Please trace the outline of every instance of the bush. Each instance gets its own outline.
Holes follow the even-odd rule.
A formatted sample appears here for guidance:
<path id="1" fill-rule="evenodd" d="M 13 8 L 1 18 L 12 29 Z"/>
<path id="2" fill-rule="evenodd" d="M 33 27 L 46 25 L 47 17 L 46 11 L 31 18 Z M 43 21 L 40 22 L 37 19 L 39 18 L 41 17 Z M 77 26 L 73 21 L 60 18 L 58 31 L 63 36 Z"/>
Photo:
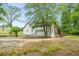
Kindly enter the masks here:
<path id="1" fill-rule="evenodd" d="M 11 27 L 10 33 L 14 33 L 17 38 L 18 34 L 21 30 L 20 28 L 15 26 L 16 27 Z"/>

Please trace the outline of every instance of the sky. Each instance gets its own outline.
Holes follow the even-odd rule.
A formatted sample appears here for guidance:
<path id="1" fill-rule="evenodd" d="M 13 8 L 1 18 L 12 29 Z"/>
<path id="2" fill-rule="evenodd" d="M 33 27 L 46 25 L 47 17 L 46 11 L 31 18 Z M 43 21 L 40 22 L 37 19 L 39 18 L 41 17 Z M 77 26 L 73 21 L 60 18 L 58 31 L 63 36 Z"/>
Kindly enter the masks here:
<path id="1" fill-rule="evenodd" d="M 25 18 L 28 17 L 24 15 L 25 13 L 24 6 L 26 5 L 23 3 L 8 3 L 8 5 L 16 6 L 17 7 L 21 9 L 21 18 L 20 16 L 19 20 L 23 20 L 23 22 L 19 21 L 21 22 L 15 21 L 13 22 L 13 26 L 24 27 L 27 22 L 28 19 Z M 60 16 L 58 16 L 57 19 L 60 19 Z"/>
<path id="2" fill-rule="evenodd" d="M 15 21 L 14 20 L 13 25 L 16 26 L 20 27 L 24 27 L 25 23 L 26 25 L 27 20 L 25 16 L 24 15 L 24 5 L 26 4 L 20 3 L 9 3 L 9 5 L 15 6 L 21 9 L 21 18 L 20 16 L 19 20 L 23 20 L 24 22 L 19 21 L 21 22 Z"/>

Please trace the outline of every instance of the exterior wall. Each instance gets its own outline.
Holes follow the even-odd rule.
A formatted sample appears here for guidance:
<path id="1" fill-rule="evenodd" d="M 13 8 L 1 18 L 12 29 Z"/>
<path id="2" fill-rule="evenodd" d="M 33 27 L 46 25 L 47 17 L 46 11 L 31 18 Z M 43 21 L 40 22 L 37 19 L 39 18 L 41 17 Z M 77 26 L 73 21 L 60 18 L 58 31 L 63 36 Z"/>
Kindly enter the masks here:
<path id="1" fill-rule="evenodd" d="M 51 37 L 55 37 L 54 27 L 51 27 Z"/>
<path id="2" fill-rule="evenodd" d="M 37 27 L 39 28 L 36 28 L 34 29 L 35 35 L 40 36 L 44 36 L 43 28 Z"/>
<path id="3" fill-rule="evenodd" d="M 51 28 L 51 37 L 58 37 L 57 30 L 53 25 Z"/>
<path id="4" fill-rule="evenodd" d="M 24 28 L 23 33 L 23 34 L 28 35 L 33 35 L 33 30 L 30 25 L 26 24 L 28 25 Z"/>
<path id="5" fill-rule="evenodd" d="M 44 36 L 43 28 L 41 27 L 42 28 L 39 27 L 34 29 L 28 24 L 27 24 L 23 31 L 23 34 L 27 35 L 40 36 Z M 54 27 L 52 25 L 51 29 L 51 33 L 50 35 L 50 30 L 48 30 L 48 36 L 53 37 L 55 37 Z"/>
<path id="6" fill-rule="evenodd" d="M 23 33 L 23 34 L 27 35 L 40 36 L 44 36 L 44 32 L 42 30 L 44 29 L 39 27 L 34 29 L 32 28 L 31 27 L 31 26 L 27 24 L 28 25 L 24 28 Z"/>

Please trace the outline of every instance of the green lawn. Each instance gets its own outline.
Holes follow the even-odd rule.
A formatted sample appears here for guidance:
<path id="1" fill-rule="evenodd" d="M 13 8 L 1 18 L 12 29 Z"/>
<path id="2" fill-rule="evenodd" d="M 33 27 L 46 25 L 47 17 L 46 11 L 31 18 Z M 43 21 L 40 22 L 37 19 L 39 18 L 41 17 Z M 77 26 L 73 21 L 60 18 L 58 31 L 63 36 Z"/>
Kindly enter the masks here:
<path id="1" fill-rule="evenodd" d="M 9 32 L 9 30 L 8 29 L 4 30 L 0 29 L 0 34 L 8 34 Z"/>
<path id="2" fill-rule="evenodd" d="M 79 38 L 79 36 L 77 35 L 67 35 L 69 36 L 65 36 L 65 38 L 73 40 L 78 40 Z"/>
<path id="3" fill-rule="evenodd" d="M 5 30 L 0 29 L 0 37 L 14 37 L 16 35 L 12 34 L 8 33 L 11 31 L 9 29 L 5 29 Z M 19 32 L 19 36 L 23 35 L 22 34 L 22 32 Z"/>

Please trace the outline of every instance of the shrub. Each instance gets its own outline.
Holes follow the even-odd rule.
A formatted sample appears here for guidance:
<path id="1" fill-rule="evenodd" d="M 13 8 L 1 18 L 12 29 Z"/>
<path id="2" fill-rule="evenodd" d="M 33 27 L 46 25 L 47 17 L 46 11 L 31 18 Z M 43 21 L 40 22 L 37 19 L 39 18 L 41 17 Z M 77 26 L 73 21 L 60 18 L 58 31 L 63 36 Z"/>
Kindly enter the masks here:
<path id="1" fill-rule="evenodd" d="M 18 34 L 21 30 L 19 27 L 15 26 L 16 27 L 11 27 L 10 33 L 14 33 L 17 38 Z"/>

